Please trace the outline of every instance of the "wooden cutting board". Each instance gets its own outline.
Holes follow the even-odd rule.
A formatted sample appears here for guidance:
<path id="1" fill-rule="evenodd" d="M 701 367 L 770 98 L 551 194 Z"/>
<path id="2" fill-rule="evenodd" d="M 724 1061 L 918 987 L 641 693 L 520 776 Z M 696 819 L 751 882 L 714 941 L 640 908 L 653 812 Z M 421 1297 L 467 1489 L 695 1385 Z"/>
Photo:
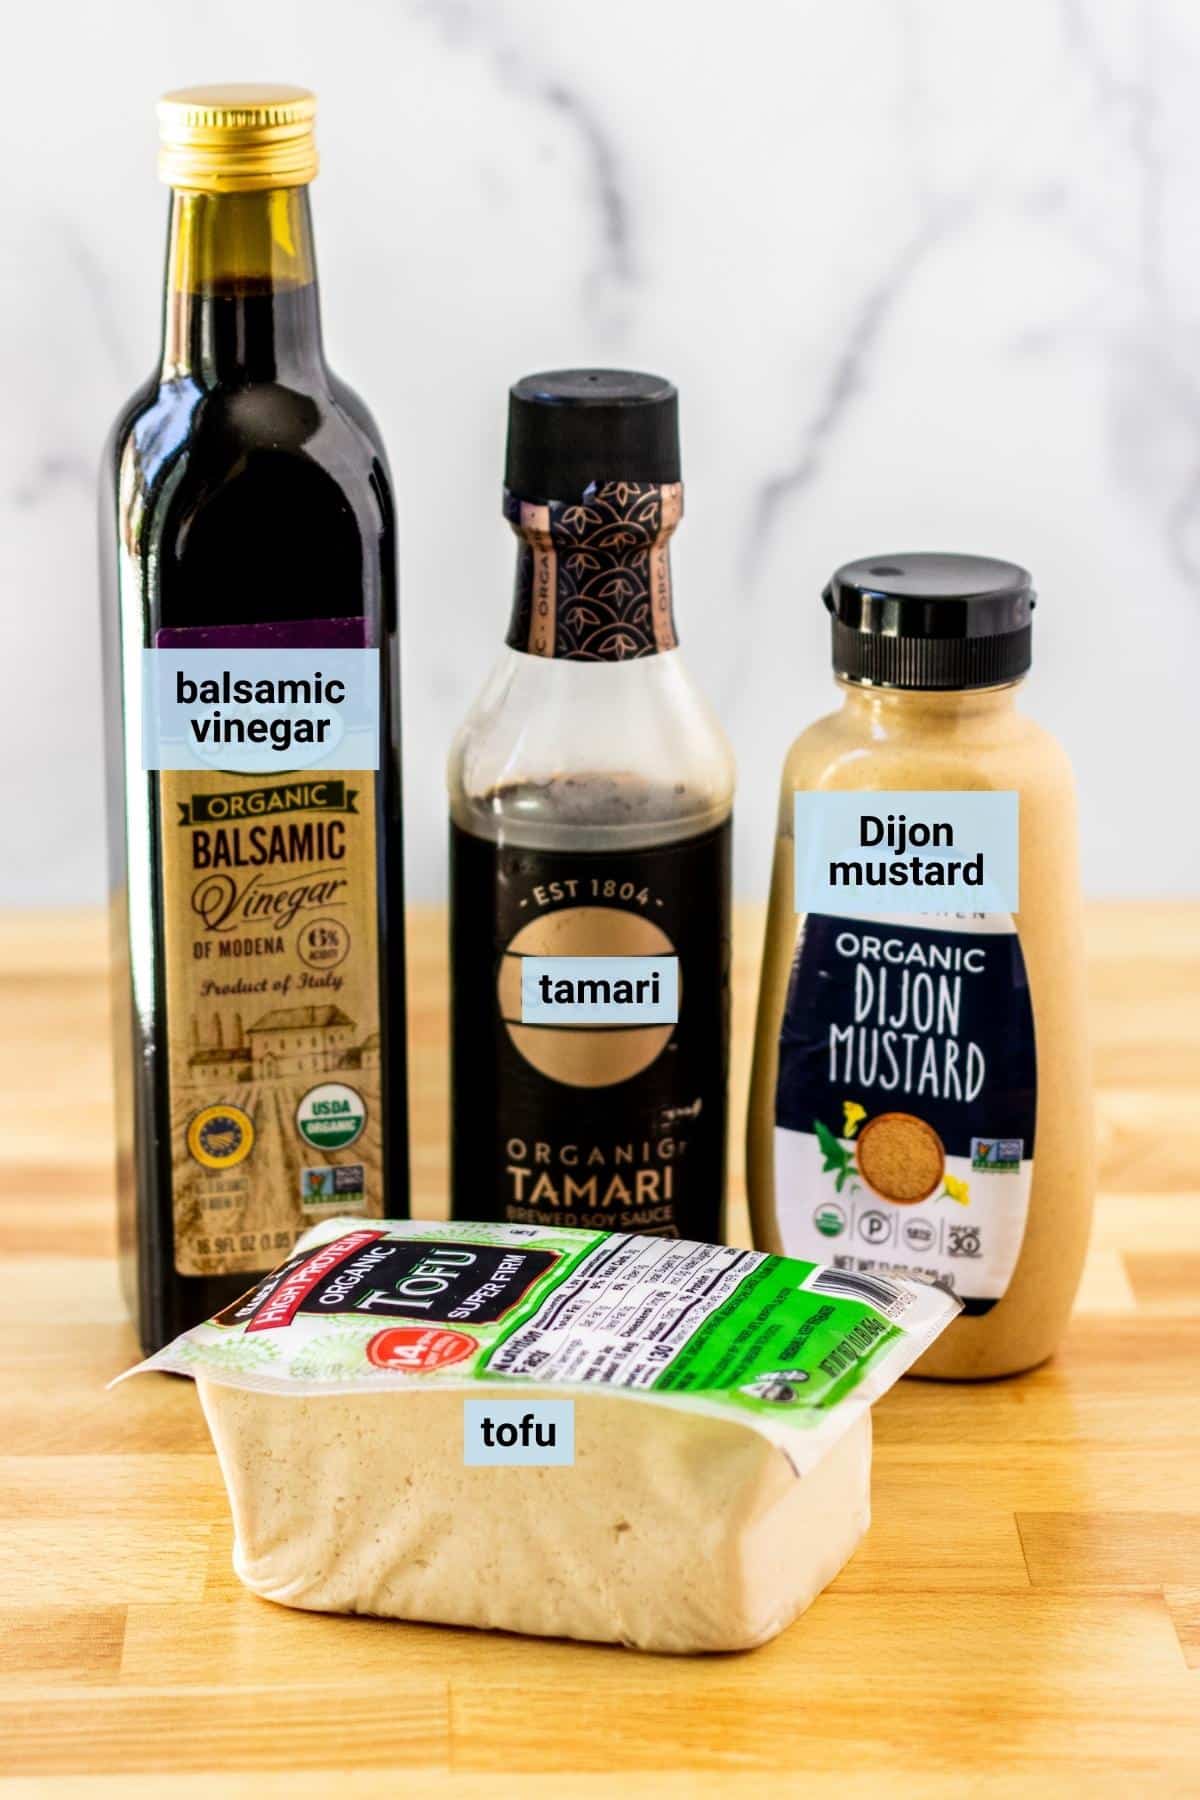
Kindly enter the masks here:
<path id="1" fill-rule="evenodd" d="M 876 1409 L 875 1522 L 864 1547 L 811 1612 L 773 1644 L 743 1657 L 657 1659 L 621 1650 L 295 1613 L 250 1597 L 233 1576 L 224 1492 L 190 1385 L 155 1376 L 108 1395 L 103 1384 L 137 1355 L 114 1277 L 103 923 L 92 913 L 0 916 L 0 1080 L 4 1125 L 0 1188 L 0 1797 L 10 1794 L 575 1796 L 986 1795 L 1200 1793 L 1200 906 L 1096 907 L 1088 914 L 1103 1177 L 1095 1234 L 1076 1318 L 1061 1356 L 1030 1376 L 972 1388 L 905 1382 Z M 411 919 L 414 1171 L 419 1213 L 434 1217 L 445 1203 L 447 1086 L 445 917 L 427 909 Z M 735 1164 L 743 1105 L 761 915 L 740 915 L 736 987 Z M 737 1180 L 734 1235 L 747 1239 L 741 1179 Z"/>

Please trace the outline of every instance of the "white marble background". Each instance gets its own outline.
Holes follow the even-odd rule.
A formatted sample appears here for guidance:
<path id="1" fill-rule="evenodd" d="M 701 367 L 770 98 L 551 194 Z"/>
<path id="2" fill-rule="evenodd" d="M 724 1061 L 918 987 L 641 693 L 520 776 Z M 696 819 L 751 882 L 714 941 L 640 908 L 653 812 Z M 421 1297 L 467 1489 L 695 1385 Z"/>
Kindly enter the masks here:
<path id="1" fill-rule="evenodd" d="M 920 548 L 975 549 L 1027 562 L 1042 594 L 1028 704 L 1071 748 L 1081 778 L 1086 884 L 1095 896 L 1200 892 L 1195 793 L 1200 731 L 1200 6 L 1186 0 L 492 0 L 64 0 L 9 16 L 0 125 L 0 552 L 4 602 L 1 901 L 91 901 L 104 887 L 92 476 L 107 422 L 155 356 L 166 200 L 155 181 L 153 100 L 162 88 L 190 81 L 264 77 L 316 86 L 323 160 L 315 207 L 330 358 L 376 410 L 391 449 L 403 521 L 410 882 L 415 898 L 444 891 L 442 769 L 446 744 L 503 635 L 508 609 L 512 543 L 498 515 L 505 388 L 526 369 L 590 361 L 660 369 L 681 385 L 688 512 L 676 549 L 678 613 L 687 655 L 722 713 L 740 758 L 738 881 L 745 897 L 764 891 L 778 764 L 789 738 L 827 703 L 827 632 L 818 592 L 831 567 L 848 556 Z"/>

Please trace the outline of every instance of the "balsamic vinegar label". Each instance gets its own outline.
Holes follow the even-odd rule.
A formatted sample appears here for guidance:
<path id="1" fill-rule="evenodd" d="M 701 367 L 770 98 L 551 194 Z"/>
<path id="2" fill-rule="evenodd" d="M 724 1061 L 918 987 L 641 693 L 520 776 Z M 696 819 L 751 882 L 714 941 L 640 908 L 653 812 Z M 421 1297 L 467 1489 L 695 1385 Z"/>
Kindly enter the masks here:
<path id="1" fill-rule="evenodd" d="M 208 1276 L 261 1270 L 288 1254 L 304 1225 L 328 1213 L 378 1215 L 382 1210 L 382 1135 L 374 774 L 303 771 L 278 779 L 207 770 L 177 770 L 159 776 L 175 1265 L 180 1274 Z"/>
<path id="2" fill-rule="evenodd" d="M 606 852 L 542 852 L 498 846 L 452 826 L 454 909 L 454 1200 L 456 1216 L 717 1240 L 722 1226 L 728 1029 L 730 824 L 662 848 Z M 552 1005 L 528 1005 L 529 971 L 587 969 L 589 986 L 606 986 L 596 975 L 606 961 L 616 973 L 675 965 L 679 1016 L 633 1013 L 627 1025 L 611 1006 L 584 1023 L 575 1013 L 558 1023 Z"/>

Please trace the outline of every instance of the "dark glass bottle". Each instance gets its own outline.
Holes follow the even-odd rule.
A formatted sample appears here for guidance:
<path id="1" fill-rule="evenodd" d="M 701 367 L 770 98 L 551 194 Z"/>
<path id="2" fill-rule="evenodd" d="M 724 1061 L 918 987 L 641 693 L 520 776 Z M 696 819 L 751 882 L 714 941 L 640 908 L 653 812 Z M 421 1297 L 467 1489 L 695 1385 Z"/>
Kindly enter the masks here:
<path id="1" fill-rule="evenodd" d="M 147 1351 L 227 1304 L 285 1256 L 304 1225 L 330 1211 L 405 1216 L 408 1204 L 398 647 L 393 503 L 385 454 L 370 413 L 324 362 L 306 180 L 315 172 L 311 97 L 302 90 L 193 90 L 163 102 L 163 172 L 172 183 L 162 365 L 119 415 L 103 456 L 100 517 L 106 681 L 120 1245 L 125 1291 Z M 379 771 L 259 776 L 141 769 L 142 650 L 154 648 L 378 647 L 381 686 Z M 223 830 L 233 910 L 218 931 L 197 911 L 197 821 L 205 818 L 211 844 Z M 327 1082 L 356 1096 L 348 1143 L 322 1146 L 301 1124 L 305 1096 Z M 245 887 L 289 882 L 302 903 L 279 927 L 237 921 Z M 340 898 L 318 879 L 336 843 Z M 297 831 L 272 839 L 269 826 L 282 810 Z"/>
<path id="2" fill-rule="evenodd" d="M 450 759 L 452 1032 L 452 1209 L 454 1218 L 618 1230 L 720 1242 L 724 1232 L 730 952 L 730 866 L 734 762 L 724 732 L 680 657 L 673 614 L 669 540 L 682 514 L 676 390 L 656 375 L 584 369 L 528 376 L 511 390 L 504 513 L 519 538 L 514 607 L 505 648 L 455 740 Z M 528 958 L 645 958 L 676 959 L 680 1005 L 676 1023 L 562 1027 L 525 1021 L 521 977 Z"/>

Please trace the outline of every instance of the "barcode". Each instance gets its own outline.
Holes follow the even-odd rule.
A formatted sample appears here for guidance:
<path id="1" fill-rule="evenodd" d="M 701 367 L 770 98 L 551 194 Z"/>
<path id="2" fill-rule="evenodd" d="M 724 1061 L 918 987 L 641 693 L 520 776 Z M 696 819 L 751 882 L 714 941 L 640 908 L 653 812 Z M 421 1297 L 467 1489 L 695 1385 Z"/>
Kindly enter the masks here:
<path id="1" fill-rule="evenodd" d="M 891 1318 L 908 1307 L 910 1297 L 905 1289 L 880 1277 L 847 1271 L 825 1268 L 817 1271 L 808 1285 L 812 1291 L 864 1301 Z"/>

